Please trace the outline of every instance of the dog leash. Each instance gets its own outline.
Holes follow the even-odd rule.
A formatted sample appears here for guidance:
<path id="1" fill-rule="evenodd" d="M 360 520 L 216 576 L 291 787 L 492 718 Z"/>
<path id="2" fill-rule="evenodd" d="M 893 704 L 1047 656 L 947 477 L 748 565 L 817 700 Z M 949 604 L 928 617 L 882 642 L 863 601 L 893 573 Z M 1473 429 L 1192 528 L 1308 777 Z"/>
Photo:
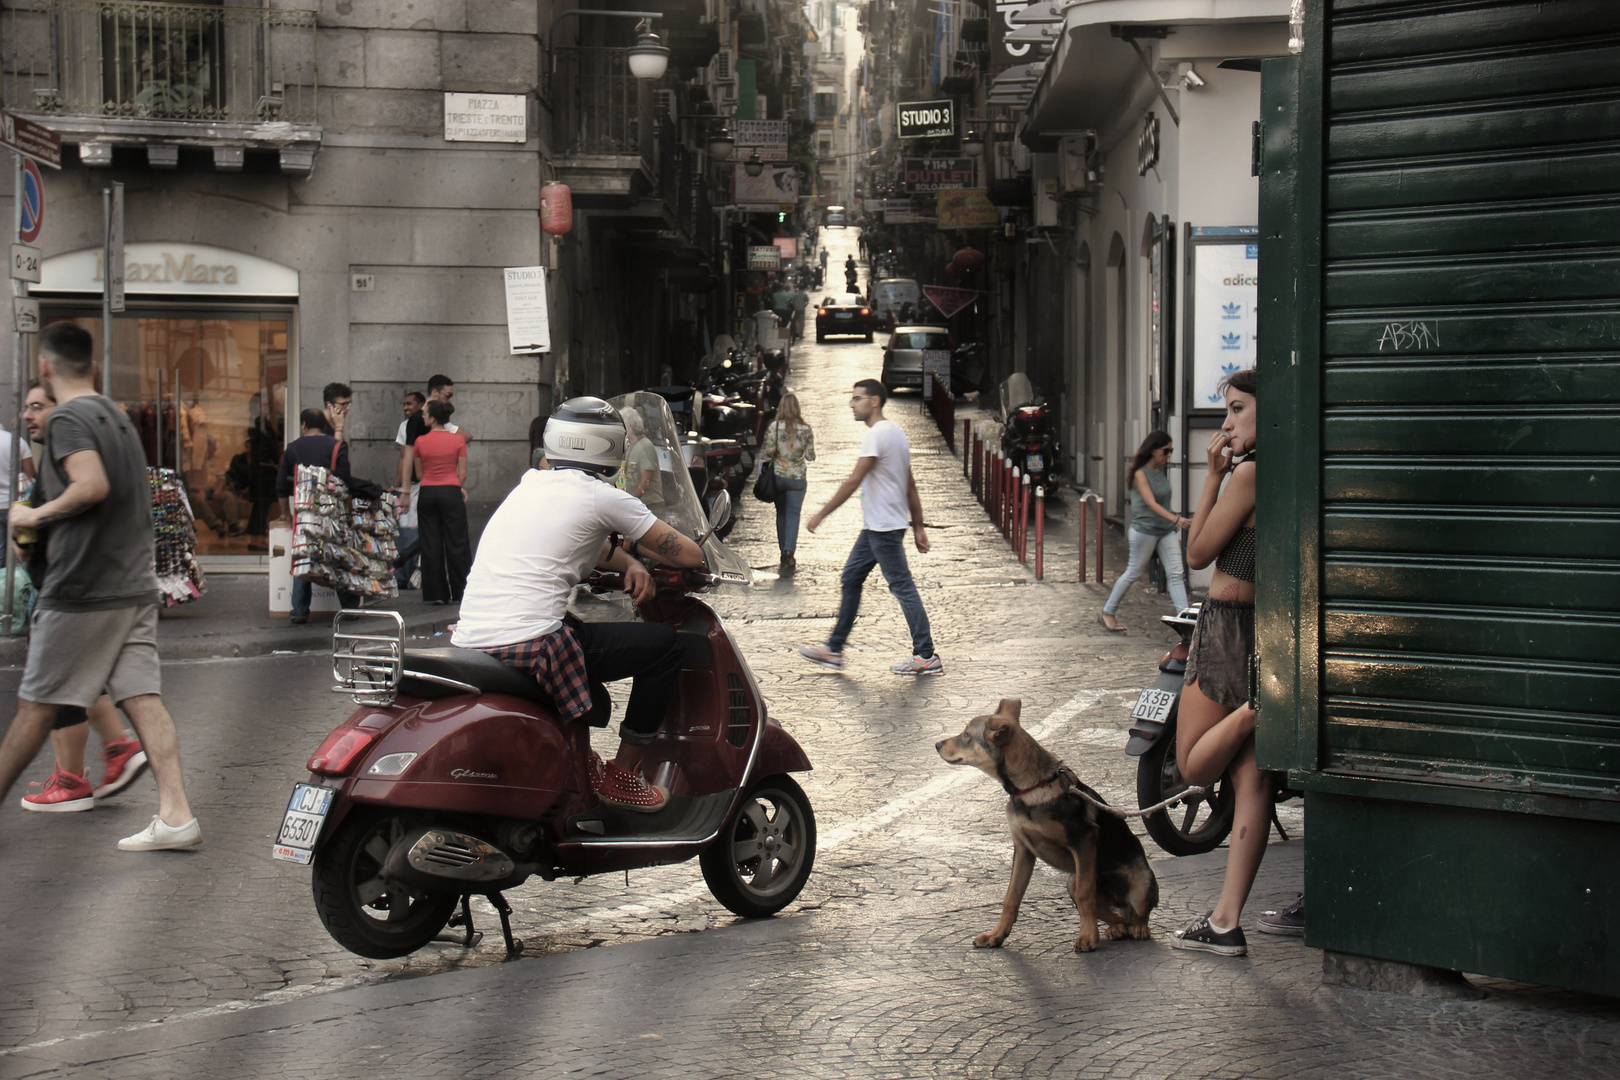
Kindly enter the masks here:
<path id="1" fill-rule="evenodd" d="M 1132 811 L 1121 810 L 1090 796 L 1087 792 L 1078 786 L 1078 779 L 1068 767 L 1060 763 L 1057 771 L 1047 781 L 1015 793 L 1015 797 L 1054 782 L 1059 783 L 1061 789 L 1076 795 L 1097 808 L 1122 819 L 1141 818 L 1176 804 L 1194 796 L 1204 794 L 1207 789 L 1202 786 L 1192 786 L 1151 806 Z"/>

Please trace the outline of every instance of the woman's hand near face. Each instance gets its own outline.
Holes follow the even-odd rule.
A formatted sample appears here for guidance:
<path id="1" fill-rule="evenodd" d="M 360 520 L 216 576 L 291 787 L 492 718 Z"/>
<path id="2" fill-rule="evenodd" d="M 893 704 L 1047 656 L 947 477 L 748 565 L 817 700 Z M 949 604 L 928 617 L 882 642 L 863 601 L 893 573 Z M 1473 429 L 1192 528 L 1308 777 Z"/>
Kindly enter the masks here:
<path id="1" fill-rule="evenodd" d="M 1225 451 L 1233 450 L 1233 438 L 1222 431 L 1217 431 L 1211 439 L 1207 448 L 1207 459 L 1210 476 L 1216 478 L 1223 476 L 1231 468 L 1231 454 Z"/>

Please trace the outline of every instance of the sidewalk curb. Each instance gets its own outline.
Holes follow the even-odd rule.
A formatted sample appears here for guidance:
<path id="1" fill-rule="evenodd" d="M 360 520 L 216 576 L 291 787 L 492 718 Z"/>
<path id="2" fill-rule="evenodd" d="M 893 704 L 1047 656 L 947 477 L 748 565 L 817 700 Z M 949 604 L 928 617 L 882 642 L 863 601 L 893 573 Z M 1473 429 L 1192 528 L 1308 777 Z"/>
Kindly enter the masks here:
<path id="1" fill-rule="evenodd" d="M 330 648 L 330 637 L 325 628 L 312 623 L 301 627 L 290 626 L 229 637 L 193 638 L 164 641 L 160 623 L 158 648 L 161 659 L 167 661 L 218 658 L 242 658 L 289 652 L 327 652 Z M 406 619 L 404 625 L 407 638 L 427 638 L 446 631 L 458 620 L 456 615 L 435 614 Z M 26 637 L 0 638 L 0 668 L 21 668 L 26 661 L 28 642 Z"/>

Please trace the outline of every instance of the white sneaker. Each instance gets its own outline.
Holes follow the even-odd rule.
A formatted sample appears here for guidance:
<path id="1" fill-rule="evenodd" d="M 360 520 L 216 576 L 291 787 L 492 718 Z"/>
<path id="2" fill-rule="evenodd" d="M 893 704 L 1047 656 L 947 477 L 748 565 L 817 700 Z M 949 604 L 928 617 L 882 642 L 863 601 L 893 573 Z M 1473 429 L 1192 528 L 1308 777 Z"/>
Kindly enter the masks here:
<path id="1" fill-rule="evenodd" d="M 201 843 L 200 827 L 196 817 L 179 826 L 170 826 L 158 816 L 154 816 L 148 826 L 140 832 L 119 841 L 117 847 L 123 851 L 148 851 L 182 849 L 196 846 Z"/>

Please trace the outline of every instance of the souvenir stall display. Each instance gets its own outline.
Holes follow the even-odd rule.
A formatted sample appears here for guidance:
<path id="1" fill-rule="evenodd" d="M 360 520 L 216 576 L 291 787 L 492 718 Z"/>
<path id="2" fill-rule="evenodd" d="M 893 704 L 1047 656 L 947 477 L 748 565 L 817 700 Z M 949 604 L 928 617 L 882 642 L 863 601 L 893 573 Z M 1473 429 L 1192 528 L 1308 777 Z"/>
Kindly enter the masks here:
<path id="1" fill-rule="evenodd" d="M 199 598 L 206 590 L 205 577 L 195 555 L 196 538 L 193 514 L 182 481 L 173 469 L 148 468 L 151 489 L 155 570 L 166 606 L 173 606 Z"/>
<path id="2" fill-rule="evenodd" d="M 344 481 L 318 465 L 297 467 L 294 497 L 294 526 L 291 559 L 291 576 L 364 597 L 386 598 L 398 595 L 393 565 L 397 554 L 397 498 L 389 491 L 376 500 L 350 495 Z"/>

